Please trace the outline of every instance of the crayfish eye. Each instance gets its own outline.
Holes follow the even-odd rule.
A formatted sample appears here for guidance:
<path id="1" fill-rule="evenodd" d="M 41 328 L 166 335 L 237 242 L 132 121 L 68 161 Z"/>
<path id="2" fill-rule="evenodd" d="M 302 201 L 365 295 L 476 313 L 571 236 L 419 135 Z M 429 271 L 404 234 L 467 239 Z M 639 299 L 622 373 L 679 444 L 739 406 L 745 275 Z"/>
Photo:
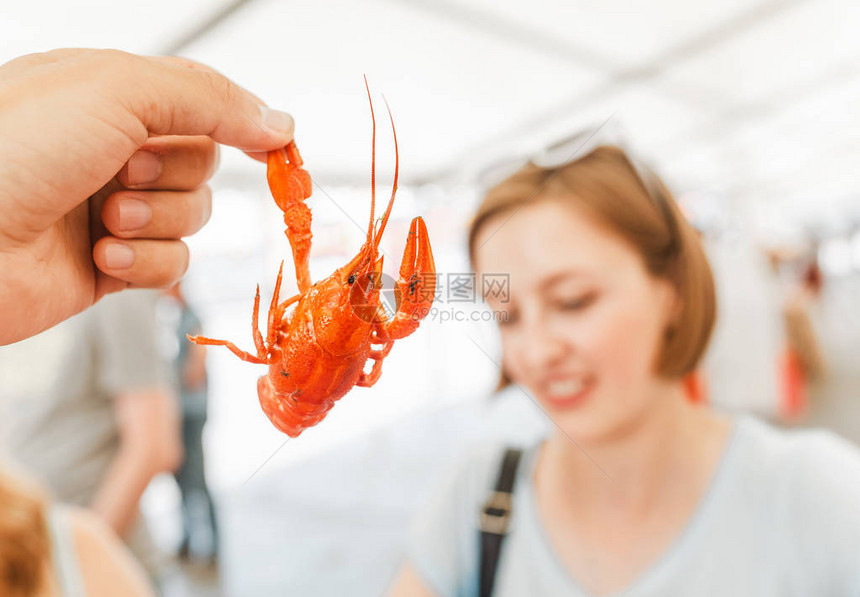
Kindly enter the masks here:
<path id="1" fill-rule="evenodd" d="M 349 276 L 348 281 L 349 284 L 353 284 L 355 282 L 356 278 L 355 274 L 353 274 Z"/>

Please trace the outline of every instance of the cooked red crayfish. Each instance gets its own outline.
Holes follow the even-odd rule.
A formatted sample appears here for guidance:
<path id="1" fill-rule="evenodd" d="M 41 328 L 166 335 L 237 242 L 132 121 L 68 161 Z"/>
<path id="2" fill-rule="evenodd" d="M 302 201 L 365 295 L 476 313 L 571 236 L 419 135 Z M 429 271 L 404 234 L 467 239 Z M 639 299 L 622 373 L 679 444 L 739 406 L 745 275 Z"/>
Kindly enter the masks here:
<path id="1" fill-rule="evenodd" d="M 293 438 L 322 420 L 335 403 L 354 386 L 370 387 L 380 378 L 382 361 L 389 353 L 395 341 L 411 334 L 429 311 L 435 292 L 435 266 L 426 226 L 420 216 L 412 220 L 395 288 L 396 313 L 390 318 L 380 302 L 383 257 L 379 256 L 379 244 L 389 218 L 397 188 L 399 157 L 393 119 L 389 111 L 394 138 L 396 161 L 392 193 L 379 227 L 375 230 L 375 148 L 376 122 L 368 88 L 373 128 L 372 173 L 372 199 L 366 241 L 353 259 L 324 280 L 311 285 L 308 263 L 311 241 L 311 211 L 304 202 L 311 194 L 313 186 L 294 142 L 268 154 L 267 180 L 274 199 L 282 211 L 295 265 L 299 294 L 279 302 L 283 263 L 278 274 L 271 303 L 265 341 L 258 327 L 260 296 L 258 284 L 253 308 L 252 331 L 257 355 L 243 351 L 229 341 L 189 336 L 191 341 L 201 344 L 225 346 L 240 358 L 248 362 L 269 365 L 268 373 L 258 379 L 257 388 L 262 409 L 277 428 Z M 374 362 L 369 372 L 364 371 L 368 359 Z M 294 304 L 296 308 L 288 315 L 287 308 Z"/>

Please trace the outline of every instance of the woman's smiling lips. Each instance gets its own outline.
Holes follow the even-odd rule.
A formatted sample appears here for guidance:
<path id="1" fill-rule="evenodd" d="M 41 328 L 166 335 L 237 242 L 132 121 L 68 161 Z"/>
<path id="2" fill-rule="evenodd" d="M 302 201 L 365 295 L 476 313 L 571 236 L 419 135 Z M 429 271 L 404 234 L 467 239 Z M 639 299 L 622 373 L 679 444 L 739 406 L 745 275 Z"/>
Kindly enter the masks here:
<path id="1" fill-rule="evenodd" d="M 577 406 L 583 402 L 589 393 L 594 384 L 592 378 L 574 377 L 568 377 L 566 378 L 556 378 L 548 380 L 541 385 L 540 397 L 550 406 L 555 409 L 562 409 L 571 408 Z"/>

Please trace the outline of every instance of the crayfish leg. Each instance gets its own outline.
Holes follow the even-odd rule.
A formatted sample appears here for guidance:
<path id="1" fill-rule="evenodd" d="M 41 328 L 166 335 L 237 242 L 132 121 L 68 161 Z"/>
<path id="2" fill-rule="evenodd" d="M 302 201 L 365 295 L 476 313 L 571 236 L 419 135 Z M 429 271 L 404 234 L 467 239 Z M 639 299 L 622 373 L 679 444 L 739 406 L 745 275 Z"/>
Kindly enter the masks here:
<path id="1" fill-rule="evenodd" d="M 371 371 L 368 374 L 363 372 L 355 384 L 360 387 L 370 387 L 376 383 L 381 375 L 381 368 L 383 359 L 388 355 L 395 341 L 391 340 L 387 340 L 381 350 L 371 350 L 368 356 L 374 361 Z"/>
<path id="2" fill-rule="evenodd" d="M 278 273 L 268 314 L 267 331 L 267 342 L 269 346 L 273 346 L 277 340 L 277 333 L 280 328 L 280 323 L 287 308 L 299 300 L 304 295 L 300 293 L 280 302 L 280 292 L 283 274 L 283 262 L 282 260 Z M 259 287 L 255 299 L 255 311 L 254 318 L 257 322 L 259 305 Z M 264 349 L 262 355 L 267 354 L 264 343 Z M 259 341 L 262 343 L 262 336 Z"/>
<path id="3" fill-rule="evenodd" d="M 386 357 L 390 352 L 394 344 L 394 340 L 389 340 L 384 343 L 382 348 L 378 350 L 371 350 L 369 354 L 369 358 L 380 360 Z"/>
<path id="4" fill-rule="evenodd" d="M 224 340 L 212 339 L 200 336 L 195 336 L 187 335 L 188 340 L 200 345 L 204 345 L 225 346 L 241 359 L 247 362 L 258 364 L 267 364 L 266 360 L 258 357 L 240 349 L 234 343 Z"/>
<path id="5" fill-rule="evenodd" d="M 277 278 L 274 287 L 272 299 L 268 313 L 267 328 L 267 341 L 270 346 L 274 345 L 277 328 L 275 324 L 275 320 L 279 298 L 283 272 L 283 261 L 281 261 Z"/>
<path id="6" fill-rule="evenodd" d="M 362 373 L 355 385 L 359 387 L 371 387 L 377 382 L 381 375 L 382 369 L 381 370 L 382 358 L 374 361 L 373 367 L 369 373 Z"/>
<path id="7" fill-rule="evenodd" d="M 262 357 L 267 354 L 266 346 L 259 328 L 259 316 L 260 294 L 259 284 L 257 284 L 252 315 L 252 332 L 258 357 Z"/>
<path id="8" fill-rule="evenodd" d="M 276 314 L 279 318 L 283 317 L 285 310 L 291 305 L 297 302 L 303 296 L 300 294 L 298 294 L 288 299 L 287 299 L 278 305 Z"/>

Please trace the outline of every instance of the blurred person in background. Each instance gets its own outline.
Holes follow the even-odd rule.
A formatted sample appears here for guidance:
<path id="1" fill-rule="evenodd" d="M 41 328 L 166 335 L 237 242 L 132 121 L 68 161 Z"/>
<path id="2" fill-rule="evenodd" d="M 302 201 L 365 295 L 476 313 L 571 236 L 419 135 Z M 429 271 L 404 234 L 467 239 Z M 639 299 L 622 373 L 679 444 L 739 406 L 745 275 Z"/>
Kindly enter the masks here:
<path id="1" fill-rule="evenodd" d="M 555 424 L 554 434 L 522 451 L 519 462 L 501 447 L 489 447 L 466 460 L 415 521 L 404 564 L 391 589 L 391 596 L 623 595 L 630 597 L 677 595 L 846 596 L 860 594 L 860 452 L 829 432 L 782 432 L 749 416 L 729 418 L 686 400 L 683 377 L 695 369 L 708 344 L 716 314 L 714 280 L 700 241 L 657 176 L 637 168 L 620 148 L 604 146 L 557 168 L 528 164 L 488 192 L 473 221 L 468 244 L 476 272 L 510 274 L 510 300 L 487 296 L 489 306 L 500 313 L 503 382 L 523 385 Z"/>
<path id="2" fill-rule="evenodd" d="M 122 544 L 100 519 L 86 510 L 50 503 L 39 488 L 20 474 L 7 470 L 0 470 L 0 595 L 7 597 L 111 597 L 118 595 L 133 597 L 149 597 L 153 595 L 143 571 Z"/>
<path id="3" fill-rule="evenodd" d="M 175 470 L 182 460 L 177 408 L 164 361 L 158 348 L 155 311 L 158 293 L 149 289 L 107 296 L 90 309 L 34 337 L 0 349 L 0 393 L 5 410 L 2 422 L 6 447 L 10 456 L 51 490 L 53 496 L 60 501 L 92 509 L 130 548 L 153 578 L 158 580 L 163 564 L 139 510 L 139 499 L 154 476 Z"/>
<path id="4" fill-rule="evenodd" d="M 813 320 L 813 312 L 820 301 L 824 280 L 816 258 L 817 250 L 812 250 L 811 257 L 801 260 L 800 267 L 791 268 L 791 278 L 783 300 L 782 313 L 786 346 L 782 355 L 781 370 L 782 393 L 781 414 L 785 421 L 799 422 L 808 413 L 810 406 L 810 389 L 827 383 L 827 366 L 819 335 Z"/>
<path id="5" fill-rule="evenodd" d="M 815 246 L 795 271 L 784 309 L 788 342 L 795 352 L 800 371 L 808 382 L 808 402 L 791 423 L 807 426 L 813 425 L 829 428 L 860 445 L 860 370 L 857 349 L 860 344 L 860 318 L 857 307 L 860 296 L 860 276 L 834 274 L 826 277 L 819 266 L 817 256 L 819 252 Z"/>
<path id="6" fill-rule="evenodd" d="M 175 334 L 178 345 L 178 353 L 174 361 L 174 373 L 180 401 L 182 420 L 182 439 L 184 459 L 175 476 L 182 498 L 182 515 L 183 533 L 178 553 L 181 559 L 205 560 L 209 565 L 217 562 L 218 543 L 218 528 L 215 508 L 206 481 L 203 442 L 203 431 L 207 418 L 208 396 L 205 346 L 189 342 L 187 335 L 196 336 L 202 334 L 202 324 L 196 313 L 187 301 L 179 284 L 175 284 L 166 293 L 175 303 L 179 310 Z"/>

